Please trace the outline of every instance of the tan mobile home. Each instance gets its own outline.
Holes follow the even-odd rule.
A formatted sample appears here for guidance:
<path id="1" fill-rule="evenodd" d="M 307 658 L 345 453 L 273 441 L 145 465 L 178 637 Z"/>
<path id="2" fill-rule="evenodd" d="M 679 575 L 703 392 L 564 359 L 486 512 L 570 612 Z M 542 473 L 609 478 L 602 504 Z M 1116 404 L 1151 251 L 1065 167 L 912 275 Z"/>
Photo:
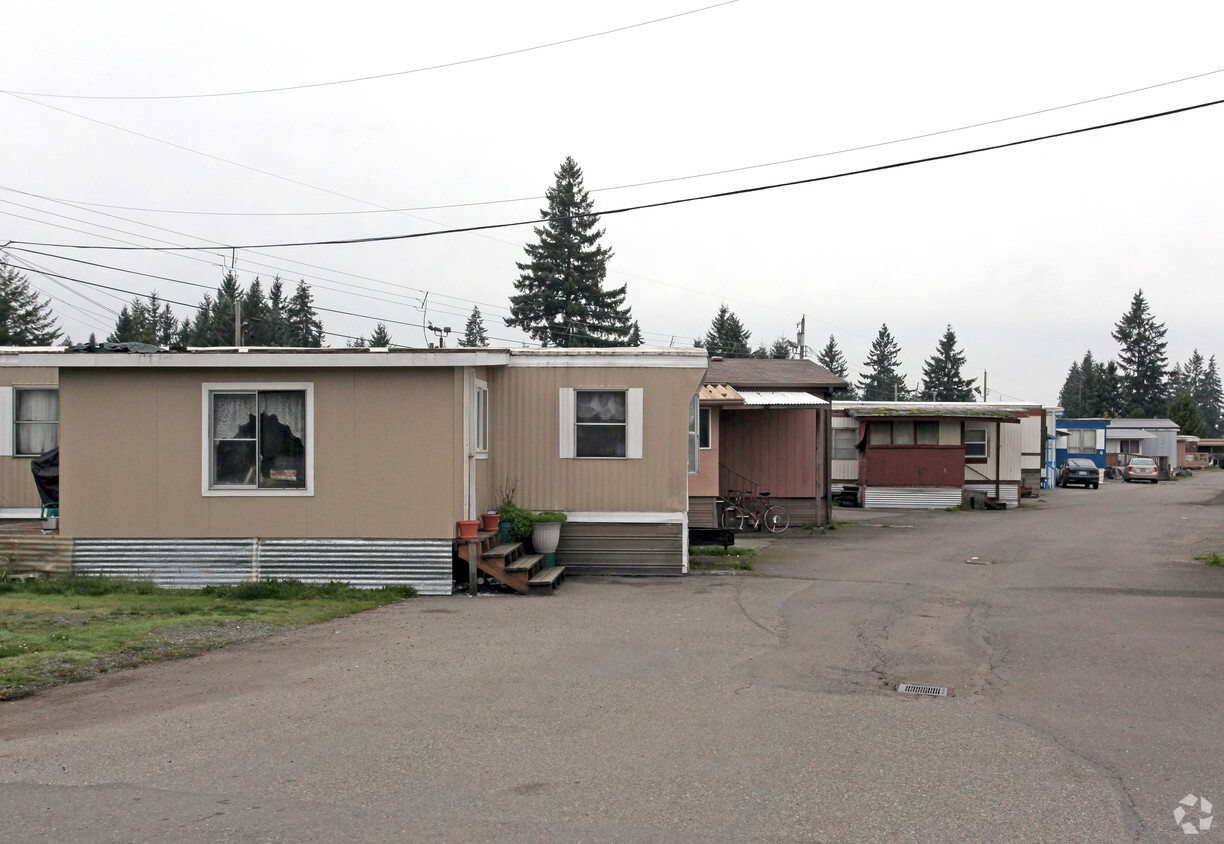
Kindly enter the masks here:
<path id="1" fill-rule="evenodd" d="M 249 349 L 243 348 L 141 354 L 28 351 L 0 359 L 0 365 L 52 367 L 59 371 L 61 496 L 61 534 L 74 538 L 74 569 L 89 571 L 121 571 L 171 583 L 220 582 L 257 576 L 347 580 L 369 584 L 409 582 L 426 594 L 449 594 L 455 523 L 495 507 L 500 486 L 517 483 L 516 503 L 527 508 L 564 510 L 569 516 L 558 557 L 571 572 L 684 573 L 690 406 L 707 363 L 702 350 L 596 349 L 575 350 Z"/>

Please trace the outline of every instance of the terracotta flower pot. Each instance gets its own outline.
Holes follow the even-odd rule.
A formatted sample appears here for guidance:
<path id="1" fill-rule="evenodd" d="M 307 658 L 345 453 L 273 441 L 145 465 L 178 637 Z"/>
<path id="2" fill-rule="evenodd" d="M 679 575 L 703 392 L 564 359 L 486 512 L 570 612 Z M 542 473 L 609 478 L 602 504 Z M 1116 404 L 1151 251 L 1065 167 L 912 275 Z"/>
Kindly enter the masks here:
<path id="1" fill-rule="evenodd" d="M 479 522 L 475 520 L 458 520 L 459 538 L 462 540 L 476 540 L 478 537 L 478 528 Z"/>
<path id="2" fill-rule="evenodd" d="M 482 530 L 489 532 L 499 530 L 499 515 L 494 512 L 481 514 Z"/>

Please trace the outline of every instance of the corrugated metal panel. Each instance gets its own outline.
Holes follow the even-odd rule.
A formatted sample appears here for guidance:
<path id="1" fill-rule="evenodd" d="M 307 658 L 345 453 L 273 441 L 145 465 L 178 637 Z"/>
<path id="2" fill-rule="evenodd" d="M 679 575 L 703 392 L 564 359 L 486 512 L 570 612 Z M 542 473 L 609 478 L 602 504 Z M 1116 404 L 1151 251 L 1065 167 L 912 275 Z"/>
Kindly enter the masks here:
<path id="1" fill-rule="evenodd" d="M 871 509 L 936 509 L 959 506 L 962 502 L 962 490 L 956 487 L 894 488 L 871 487 L 864 491 L 864 507 Z"/>
<path id="2" fill-rule="evenodd" d="M 292 579 L 316 583 L 341 580 L 366 589 L 388 585 L 412 585 L 421 595 L 446 595 L 452 592 L 452 543 L 448 540 L 313 539 L 77 539 L 71 559 L 74 572 L 149 580 L 160 586 L 192 588 L 215 584 L 228 584 L 255 579 Z"/>
<path id="3" fill-rule="evenodd" d="M 739 391 L 745 405 L 750 406 L 771 406 L 812 407 L 828 405 L 828 402 L 809 393 L 785 391 Z"/>
<path id="4" fill-rule="evenodd" d="M 567 573 L 614 575 L 682 575 L 684 566 L 684 526 L 680 524 L 580 523 L 569 520 L 564 527 L 556 554 L 558 564 L 566 567 Z"/>
<path id="5" fill-rule="evenodd" d="M 7 570 L 9 574 L 20 576 L 34 574 L 47 576 L 68 574 L 71 570 L 73 543 L 72 538 L 35 534 L 0 538 L 0 556 L 5 562 L 0 565 L 0 570 Z"/>
<path id="6" fill-rule="evenodd" d="M 1015 483 L 1001 482 L 998 487 L 996 497 L 996 485 L 992 483 L 965 483 L 965 490 L 983 492 L 989 497 L 1005 504 L 1010 508 L 1019 506 L 1020 494 L 1019 486 Z"/>

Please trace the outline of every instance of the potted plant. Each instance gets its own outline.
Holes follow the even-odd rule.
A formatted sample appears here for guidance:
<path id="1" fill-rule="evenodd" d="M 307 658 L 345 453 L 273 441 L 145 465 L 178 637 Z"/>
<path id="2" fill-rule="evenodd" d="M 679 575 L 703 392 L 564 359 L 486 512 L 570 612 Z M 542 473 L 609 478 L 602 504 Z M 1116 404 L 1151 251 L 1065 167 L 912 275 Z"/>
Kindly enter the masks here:
<path id="1" fill-rule="evenodd" d="M 492 510 L 481 515 L 482 529 L 487 532 L 499 530 L 499 514 Z"/>
<path id="2" fill-rule="evenodd" d="M 544 555 L 544 567 L 552 567 L 555 563 L 555 553 L 558 546 L 561 526 L 567 519 L 566 513 L 550 510 L 532 514 L 532 544 L 536 552 Z"/>
<path id="3" fill-rule="evenodd" d="M 498 509 L 500 521 L 501 538 L 503 542 L 523 542 L 532 536 L 532 525 L 531 512 L 516 505 L 512 502 L 504 502 Z"/>

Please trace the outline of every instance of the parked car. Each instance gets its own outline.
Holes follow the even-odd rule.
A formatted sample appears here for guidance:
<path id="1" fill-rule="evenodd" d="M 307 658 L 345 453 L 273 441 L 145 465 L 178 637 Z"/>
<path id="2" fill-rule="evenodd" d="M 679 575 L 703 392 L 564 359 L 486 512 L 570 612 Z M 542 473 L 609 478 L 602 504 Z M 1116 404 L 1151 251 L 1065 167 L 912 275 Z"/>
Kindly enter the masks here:
<path id="1" fill-rule="evenodd" d="M 1126 464 L 1123 471 L 1124 480 L 1129 483 L 1133 480 L 1147 480 L 1154 484 L 1158 482 L 1158 467 L 1154 459 L 1143 457 L 1133 457 Z"/>
<path id="2" fill-rule="evenodd" d="M 1078 484 L 1095 489 L 1099 487 L 1100 475 L 1098 468 L 1092 460 L 1085 458 L 1072 458 L 1066 460 L 1056 468 L 1056 485 L 1064 488 L 1071 484 Z"/>

